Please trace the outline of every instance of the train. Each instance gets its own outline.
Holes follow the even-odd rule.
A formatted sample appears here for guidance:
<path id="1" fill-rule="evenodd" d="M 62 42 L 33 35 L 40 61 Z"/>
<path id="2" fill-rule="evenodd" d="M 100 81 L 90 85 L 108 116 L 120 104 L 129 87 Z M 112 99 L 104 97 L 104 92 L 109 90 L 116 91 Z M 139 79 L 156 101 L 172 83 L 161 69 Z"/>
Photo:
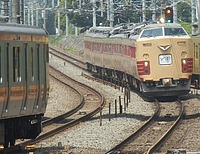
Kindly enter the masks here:
<path id="1" fill-rule="evenodd" d="M 200 40 L 198 36 L 195 38 L 190 36 L 180 24 L 174 23 L 154 23 L 150 24 L 143 23 L 139 24 L 120 25 L 117 27 L 112 28 L 108 27 L 92 27 L 85 33 L 84 40 L 84 59 L 86 63 L 88 71 L 93 72 L 102 76 L 106 76 L 114 80 L 118 80 L 125 83 L 141 92 L 145 97 L 167 97 L 185 95 L 189 93 L 194 71 L 195 69 L 197 72 L 196 80 L 199 75 L 200 59 L 200 49 L 199 44 Z"/>
<path id="2" fill-rule="evenodd" d="M 192 43 L 193 48 L 192 46 L 193 50 L 192 48 L 193 54 L 193 72 L 191 81 L 194 88 L 199 89 L 200 89 L 200 34 L 195 34 L 190 37 L 192 37 L 192 41 L 193 45 Z"/>
<path id="3" fill-rule="evenodd" d="M 49 56 L 48 33 L 42 29 L 37 27 L 19 24 L 11 23 L 0 23 L 0 144 L 7 148 L 15 145 L 16 139 L 34 139 L 41 133 L 42 129 L 42 125 L 41 120 L 46 110 L 49 93 Z"/>

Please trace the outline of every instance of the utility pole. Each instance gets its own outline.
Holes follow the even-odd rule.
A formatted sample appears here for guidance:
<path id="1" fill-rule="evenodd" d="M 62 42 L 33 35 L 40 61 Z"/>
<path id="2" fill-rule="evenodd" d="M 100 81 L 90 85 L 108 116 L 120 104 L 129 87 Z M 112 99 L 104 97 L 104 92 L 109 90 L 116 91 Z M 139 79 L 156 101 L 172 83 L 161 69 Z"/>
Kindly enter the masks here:
<path id="1" fill-rule="evenodd" d="M 155 0 L 152 0 L 151 2 L 153 7 L 152 14 L 152 21 L 156 21 L 156 5 Z"/>
<path id="2" fill-rule="evenodd" d="M 198 17 L 197 15 L 198 19 L 198 34 L 200 34 L 200 0 L 197 0 L 197 9 Z"/>
<path id="3" fill-rule="evenodd" d="M 12 3 L 12 17 L 11 21 L 14 23 L 18 23 L 21 22 L 17 19 L 19 19 L 19 14 L 18 13 L 19 7 L 18 2 L 20 1 L 16 0 L 13 0 Z"/>
<path id="4" fill-rule="evenodd" d="M 26 24 L 26 8 L 24 4 L 24 9 L 23 14 L 24 24 Z"/>
<path id="5" fill-rule="evenodd" d="M 109 22 L 110 18 L 110 0 L 107 0 L 107 19 Z"/>
<path id="6" fill-rule="evenodd" d="M 39 24 L 38 22 L 39 16 L 39 3 L 37 3 L 36 14 L 36 26 L 40 25 Z"/>
<path id="7" fill-rule="evenodd" d="M 24 24 L 24 0 L 20 0 L 20 23 L 23 24 Z"/>
<path id="8" fill-rule="evenodd" d="M 177 23 L 177 2 L 176 4 L 177 0 L 173 0 L 173 22 L 176 23 Z"/>
<path id="9" fill-rule="evenodd" d="M 195 0 L 191 0 L 191 4 L 192 16 L 192 24 L 196 23 L 195 22 L 195 14 L 196 12 L 195 7 L 196 9 L 195 4 Z M 195 32 L 195 29 L 192 25 L 192 34 L 196 33 Z"/>
<path id="10" fill-rule="evenodd" d="M 93 27 L 96 27 L 96 0 L 93 0 Z"/>
<path id="11" fill-rule="evenodd" d="M 78 10 L 80 16 L 81 14 L 81 2 L 82 4 L 81 0 L 79 0 L 79 7 Z"/>
<path id="12" fill-rule="evenodd" d="M 110 27 L 112 28 L 113 27 L 114 17 L 114 13 L 113 4 L 113 0 L 110 0 Z"/>
<path id="13" fill-rule="evenodd" d="M 65 0 L 65 5 L 66 19 L 66 37 L 68 37 L 69 36 L 68 25 L 69 24 L 67 10 L 67 1 Z"/>
<path id="14" fill-rule="evenodd" d="M 43 11 L 42 9 L 42 13 L 43 23 L 44 21 L 43 25 L 43 29 L 46 30 L 46 9 L 45 7 Z"/>
<path id="15" fill-rule="evenodd" d="M 30 11 L 31 13 L 30 9 L 30 5 L 29 7 L 30 3 L 29 2 L 28 7 L 28 25 L 30 25 Z"/>
<path id="16" fill-rule="evenodd" d="M 101 8 L 101 17 L 103 17 L 103 0 L 100 0 Z"/>
<path id="17" fill-rule="evenodd" d="M 142 0 L 142 10 L 143 22 L 147 21 L 146 20 L 145 8 L 146 2 L 145 4 L 145 0 Z"/>
<path id="18" fill-rule="evenodd" d="M 57 1 L 58 11 L 57 9 L 58 15 L 58 37 L 60 34 L 60 0 Z"/>
<path id="19" fill-rule="evenodd" d="M 56 7 L 55 6 L 54 0 L 52 0 L 52 8 Z"/>
<path id="20" fill-rule="evenodd" d="M 34 26 L 34 5 L 32 1 L 31 10 L 31 20 L 32 24 L 30 25 Z"/>

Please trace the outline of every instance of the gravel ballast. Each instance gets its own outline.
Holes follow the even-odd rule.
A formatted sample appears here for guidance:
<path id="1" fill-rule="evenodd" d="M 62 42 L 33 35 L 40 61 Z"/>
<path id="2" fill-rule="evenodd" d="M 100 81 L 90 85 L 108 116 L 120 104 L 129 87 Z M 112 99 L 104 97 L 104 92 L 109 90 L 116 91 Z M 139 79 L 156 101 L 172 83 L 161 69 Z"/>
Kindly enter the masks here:
<path id="1" fill-rule="evenodd" d="M 153 104 L 145 101 L 139 96 L 131 91 L 131 100 L 126 111 L 119 115 L 119 108 L 118 111 L 117 117 L 115 117 L 115 99 L 118 101 L 120 95 L 123 100 L 124 93 L 113 87 L 108 86 L 101 83 L 95 82 L 87 79 L 81 76 L 82 70 L 78 68 L 76 68 L 70 64 L 65 64 L 65 67 L 63 61 L 53 56 L 50 56 L 50 65 L 58 69 L 62 72 L 70 76 L 75 79 L 88 85 L 102 93 L 105 97 L 106 101 L 106 105 L 102 112 L 102 126 L 100 126 L 99 114 L 97 115 L 89 121 L 81 123 L 81 124 L 72 128 L 38 144 L 43 147 L 47 150 L 47 147 L 56 147 L 59 145 L 61 145 L 67 149 L 63 150 L 69 153 L 86 153 L 90 152 L 95 153 L 104 153 L 108 150 L 127 137 L 143 123 L 144 123 L 147 118 L 153 114 Z M 56 112 L 61 112 L 60 110 L 63 106 L 63 109 L 70 108 L 70 104 L 77 101 L 73 101 L 69 91 L 63 95 L 62 88 L 54 87 L 56 83 L 51 81 L 51 86 L 50 97 L 46 113 L 45 115 L 50 115 Z M 58 105 L 58 98 L 60 100 L 64 99 L 66 103 L 59 104 L 59 108 L 52 107 L 50 106 Z M 109 122 L 109 113 L 108 104 L 111 103 L 111 119 Z"/>

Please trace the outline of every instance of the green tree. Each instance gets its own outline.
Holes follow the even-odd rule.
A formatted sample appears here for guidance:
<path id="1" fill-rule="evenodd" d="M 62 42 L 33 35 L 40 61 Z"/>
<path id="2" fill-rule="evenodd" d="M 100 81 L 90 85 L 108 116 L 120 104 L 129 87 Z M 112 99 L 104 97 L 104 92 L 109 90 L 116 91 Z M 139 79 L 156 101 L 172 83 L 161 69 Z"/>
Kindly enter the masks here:
<path id="1" fill-rule="evenodd" d="M 55 18 L 55 13 L 52 11 L 47 11 L 47 13 L 46 18 L 47 16 L 46 24 L 46 28 L 47 32 L 51 35 L 55 35 L 56 33 L 55 25 L 55 21 L 54 16 Z"/>
<path id="2" fill-rule="evenodd" d="M 188 3 L 180 2 L 177 7 L 178 9 L 178 13 L 177 11 L 178 16 L 178 20 L 180 21 L 191 22 L 191 7 Z"/>

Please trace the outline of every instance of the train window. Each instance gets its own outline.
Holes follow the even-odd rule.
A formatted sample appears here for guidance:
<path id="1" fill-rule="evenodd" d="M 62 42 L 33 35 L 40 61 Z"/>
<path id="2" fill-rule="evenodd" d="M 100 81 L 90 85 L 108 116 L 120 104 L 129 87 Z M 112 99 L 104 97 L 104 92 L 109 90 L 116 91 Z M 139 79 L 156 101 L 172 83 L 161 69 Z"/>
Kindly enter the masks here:
<path id="1" fill-rule="evenodd" d="M 132 58 L 135 58 L 135 47 L 130 47 L 131 55 Z"/>
<path id="2" fill-rule="evenodd" d="M 21 69 L 20 66 L 21 68 L 20 64 L 20 60 L 21 62 L 20 57 L 20 48 L 18 47 L 13 47 L 13 82 L 21 82 Z"/>
<path id="3" fill-rule="evenodd" d="M 144 30 L 141 35 L 140 38 L 148 37 L 152 37 L 163 36 L 162 28 L 156 28 L 152 29 Z"/>
<path id="4" fill-rule="evenodd" d="M 118 44 L 118 48 L 117 53 L 121 54 L 121 46 L 122 45 Z"/>
<path id="5" fill-rule="evenodd" d="M 26 78 L 25 76 L 25 81 L 27 81 L 28 75 L 28 55 L 27 51 L 28 53 L 27 46 L 27 42 L 25 45 L 25 49 L 24 47 L 25 51 L 25 74 Z"/>
<path id="6" fill-rule="evenodd" d="M 33 47 L 31 47 L 31 59 L 30 57 L 31 63 L 31 71 L 32 81 L 34 81 L 34 60 Z"/>
<path id="7" fill-rule="evenodd" d="M 41 46 L 43 47 L 42 51 L 45 63 L 46 63 L 47 59 L 46 54 L 46 45 L 44 44 Z"/>
<path id="8" fill-rule="evenodd" d="M 184 28 L 164 28 L 165 36 L 183 36 L 188 34 L 182 29 Z"/>
<path id="9" fill-rule="evenodd" d="M 116 50 L 116 44 L 113 44 L 112 47 L 112 52 L 113 54 Z"/>
<path id="10" fill-rule="evenodd" d="M 196 51 L 195 49 L 196 53 L 196 59 L 200 58 L 199 57 L 198 53 L 199 55 L 198 50 L 198 45 L 196 45 Z"/>
<path id="11" fill-rule="evenodd" d="M 112 53 L 111 46 L 111 44 L 109 44 L 108 47 L 108 52 L 111 53 Z"/>
<path id="12" fill-rule="evenodd" d="M 0 49 L 0 83 L 2 83 L 2 55 L 1 46 Z"/>
<path id="13" fill-rule="evenodd" d="M 6 43 L 6 48 L 5 46 L 6 50 L 5 48 L 6 52 L 6 58 L 7 56 L 6 62 L 7 70 L 6 68 L 7 73 L 6 71 L 7 75 L 7 78 L 5 78 L 7 82 L 8 81 L 9 83 L 10 75 L 10 71 L 9 73 L 10 67 L 9 68 L 10 60 L 10 48 L 9 43 Z"/>

